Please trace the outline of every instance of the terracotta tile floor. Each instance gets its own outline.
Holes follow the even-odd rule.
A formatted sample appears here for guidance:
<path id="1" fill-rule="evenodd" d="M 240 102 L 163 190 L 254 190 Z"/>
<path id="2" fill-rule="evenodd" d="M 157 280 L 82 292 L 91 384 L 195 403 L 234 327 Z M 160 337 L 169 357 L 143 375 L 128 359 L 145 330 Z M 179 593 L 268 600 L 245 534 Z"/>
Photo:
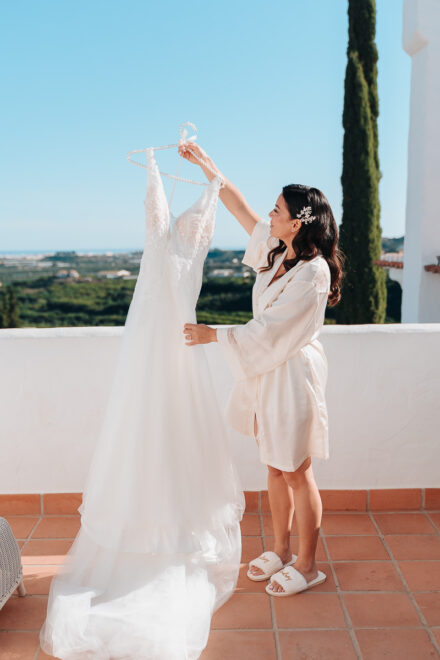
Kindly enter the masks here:
<path id="1" fill-rule="evenodd" d="M 440 510 L 362 512 L 324 511 L 317 551 L 317 567 L 326 573 L 327 581 L 310 590 L 285 599 L 270 598 L 264 591 L 265 583 L 253 583 L 246 578 L 247 562 L 265 549 L 272 549 L 273 531 L 269 514 L 257 512 L 251 504 L 242 522 L 243 544 L 243 561 L 236 593 L 214 616 L 208 645 L 201 657 L 205 660 L 345 660 L 357 659 L 422 660 L 440 657 Z M 0 612 L 0 660 L 41 660 L 48 657 L 39 649 L 38 632 L 44 620 L 49 584 L 79 528 L 79 515 L 6 515 L 21 547 L 27 597 L 23 599 L 14 594 Z M 298 552 L 297 528 L 295 519 L 292 534 L 292 551 Z"/>

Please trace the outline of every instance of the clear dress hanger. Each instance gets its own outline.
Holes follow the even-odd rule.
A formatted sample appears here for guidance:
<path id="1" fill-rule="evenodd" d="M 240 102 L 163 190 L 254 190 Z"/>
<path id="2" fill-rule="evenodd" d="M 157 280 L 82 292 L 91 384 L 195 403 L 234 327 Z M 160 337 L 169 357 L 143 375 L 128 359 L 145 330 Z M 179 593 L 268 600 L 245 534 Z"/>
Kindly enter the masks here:
<path id="1" fill-rule="evenodd" d="M 178 143 L 141 149 L 131 150 L 127 155 L 127 159 L 132 163 L 140 167 L 146 168 L 148 166 L 130 158 L 131 154 L 138 153 L 146 153 L 147 149 L 160 150 L 174 147 L 178 147 L 186 143 L 195 141 L 197 137 L 197 130 L 195 125 L 188 121 L 182 123 L 179 130 L 181 136 Z M 170 207 L 175 188 L 176 182 L 178 180 L 197 185 L 207 186 L 210 183 L 196 181 L 186 178 L 177 176 L 182 162 L 182 159 L 179 163 L 177 172 L 175 175 L 159 171 L 161 175 L 174 179 L 174 183 L 171 192 L 169 202 L 168 201 Z M 208 168 L 213 174 L 217 176 L 218 172 L 212 169 L 208 164 L 208 163 L 193 153 L 193 156 Z M 187 138 L 188 132 L 185 126 L 189 126 L 194 130 L 194 134 Z"/>

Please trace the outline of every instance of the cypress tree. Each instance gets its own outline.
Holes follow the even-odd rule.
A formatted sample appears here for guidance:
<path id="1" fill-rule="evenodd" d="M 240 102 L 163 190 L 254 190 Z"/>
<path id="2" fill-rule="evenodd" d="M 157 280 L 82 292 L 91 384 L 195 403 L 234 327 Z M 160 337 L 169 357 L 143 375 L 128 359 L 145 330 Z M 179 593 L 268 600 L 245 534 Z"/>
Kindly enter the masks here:
<path id="1" fill-rule="evenodd" d="M 377 50 L 375 43 L 375 0 L 348 0 L 349 31 L 344 96 L 343 125 L 344 129 L 343 152 L 343 167 L 341 179 L 343 191 L 343 211 L 339 234 L 340 247 L 346 256 L 345 269 L 346 275 L 343 282 L 341 302 L 334 308 L 338 323 L 384 323 L 386 316 L 386 272 L 372 263 L 381 256 L 380 204 L 378 187 L 381 176 L 379 167 L 378 140 Z"/>

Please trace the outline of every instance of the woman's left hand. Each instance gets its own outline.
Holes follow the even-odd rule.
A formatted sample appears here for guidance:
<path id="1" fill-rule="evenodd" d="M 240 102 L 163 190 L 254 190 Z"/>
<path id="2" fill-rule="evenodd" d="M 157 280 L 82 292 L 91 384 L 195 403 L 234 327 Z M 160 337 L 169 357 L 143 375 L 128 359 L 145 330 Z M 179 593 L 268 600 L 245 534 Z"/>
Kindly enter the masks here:
<path id="1" fill-rule="evenodd" d="M 209 343 L 217 340 L 217 336 L 216 329 L 211 327 L 204 324 L 197 324 L 185 323 L 183 331 L 185 335 L 186 343 L 187 346 L 191 346 L 199 344 Z"/>

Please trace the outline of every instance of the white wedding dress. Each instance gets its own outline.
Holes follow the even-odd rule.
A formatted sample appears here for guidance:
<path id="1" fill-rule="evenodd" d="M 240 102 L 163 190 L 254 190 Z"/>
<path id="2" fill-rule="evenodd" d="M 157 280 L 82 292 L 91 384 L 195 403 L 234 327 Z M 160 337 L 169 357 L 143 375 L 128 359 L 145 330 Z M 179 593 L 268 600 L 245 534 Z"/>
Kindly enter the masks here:
<path id="1" fill-rule="evenodd" d="M 199 657 L 208 640 L 212 614 L 232 595 L 238 578 L 241 552 L 240 522 L 244 508 L 244 497 L 230 454 L 226 427 L 214 390 L 203 345 L 186 346 L 183 331 L 184 322 L 196 323 L 195 307 L 201 289 L 203 267 L 213 232 L 221 178 L 219 174 L 206 186 L 199 200 L 176 219 L 170 212 L 152 147 L 147 150 L 146 239 L 139 274 L 126 321 L 107 410 L 88 474 L 80 508 L 81 527 L 62 568 L 51 582 L 46 619 L 40 631 L 40 646 L 47 653 L 66 660 L 187 660 Z"/>

